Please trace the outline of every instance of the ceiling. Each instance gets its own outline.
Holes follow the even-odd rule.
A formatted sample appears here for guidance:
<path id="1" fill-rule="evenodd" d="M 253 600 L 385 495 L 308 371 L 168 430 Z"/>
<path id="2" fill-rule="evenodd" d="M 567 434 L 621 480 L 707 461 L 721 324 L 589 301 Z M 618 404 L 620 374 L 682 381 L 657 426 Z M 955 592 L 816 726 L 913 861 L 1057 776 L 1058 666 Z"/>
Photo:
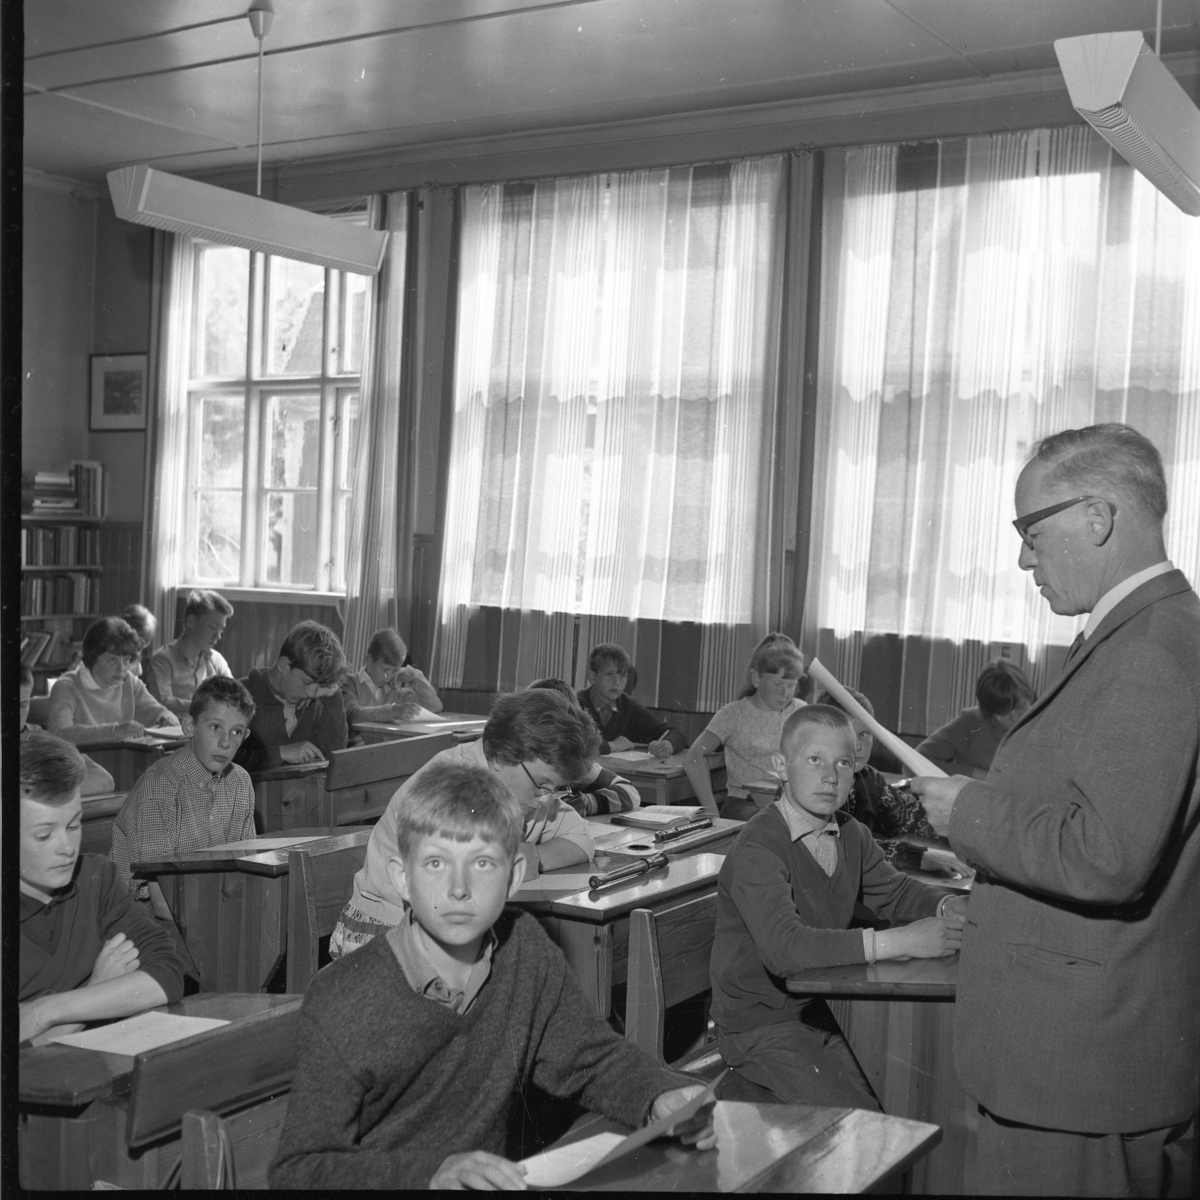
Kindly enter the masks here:
<path id="1" fill-rule="evenodd" d="M 786 101 L 800 101 L 1055 70 L 1054 38 L 1137 27 L 1153 36 L 1155 0 L 274 0 L 275 20 L 265 44 L 264 161 L 277 164 L 476 139 Z M 96 184 L 112 168 L 137 161 L 195 176 L 255 162 L 257 46 L 245 15 L 250 0 L 27 0 L 25 12 L 25 163 L 35 171 Z M 1163 57 L 1200 61 L 1200 0 L 1164 0 Z"/>

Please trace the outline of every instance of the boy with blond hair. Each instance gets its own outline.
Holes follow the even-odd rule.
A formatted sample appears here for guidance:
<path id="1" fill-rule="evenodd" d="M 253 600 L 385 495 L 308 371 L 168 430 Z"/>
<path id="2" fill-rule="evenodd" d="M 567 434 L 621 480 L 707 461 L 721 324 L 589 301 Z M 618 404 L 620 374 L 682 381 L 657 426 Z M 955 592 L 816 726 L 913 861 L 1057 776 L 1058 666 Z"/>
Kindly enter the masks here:
<path id="1" fill-rule="evenodd" d="M 318 974 L 301 1010 L 298 1058 L 283 1135 L 268 1177 L 271 1188 L 374 1188 L 463 1187 L 524 1189 L 524 1167 L 508 1158 L 507 1129 L 519 1098 L 532 1084 L 631 1126 L 671 1114 L 703 1088 L 661 1067 L 615 1032 L 588 1006 L 562 954 L 531 915 L 504 906 L 524 879 L 521 806 L 498 775 L 483 767 L 445 762 L 426 770 L 398 813 L 396 849 L 387 870 L 407 909 L 401 923 Z M 675 1131 L 705 1149 L 716 1141 L 706 1114 Z"/>

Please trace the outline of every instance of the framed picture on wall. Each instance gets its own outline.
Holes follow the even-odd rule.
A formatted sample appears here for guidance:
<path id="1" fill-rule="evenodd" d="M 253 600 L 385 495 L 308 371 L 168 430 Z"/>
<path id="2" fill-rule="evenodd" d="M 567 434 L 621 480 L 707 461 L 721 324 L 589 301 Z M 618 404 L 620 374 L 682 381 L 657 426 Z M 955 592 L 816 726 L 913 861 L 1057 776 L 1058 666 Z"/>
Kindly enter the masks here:
<path id="1" fill-rule="evenodd" d="M 144 354 L 127 355 L 91 355 L 91 387 L 90 430 L 142 430 L 146 429 L 148 355 Z"/>

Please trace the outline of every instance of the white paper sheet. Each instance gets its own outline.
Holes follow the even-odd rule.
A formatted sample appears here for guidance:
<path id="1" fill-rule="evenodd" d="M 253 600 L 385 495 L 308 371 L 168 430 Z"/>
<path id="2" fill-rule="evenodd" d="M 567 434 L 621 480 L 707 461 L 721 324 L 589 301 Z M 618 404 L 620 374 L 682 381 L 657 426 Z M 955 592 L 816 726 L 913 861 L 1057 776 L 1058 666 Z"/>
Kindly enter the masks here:
<path id="1" fill-rule="evenodd" d="M 562 1187 L 586 1174 L 624 1140 L 623 1135 L 613 1132 L 597 1134 L 565 1147 L 550 1148 L 521 1162 L 526 1169 L 525 1182 L 530 1188 L 549 1188 Z"/>
<path id="2" fill-rule="evenodd" d="M 604 757 L 631 763 L 661 762 L 657 757 L 644 750 L 626 750 L 607 753 Z"/>
<path id="3" fill-rule="evenodd" d="M 52 1042 L 98 1051 L 132 1056 L 157 1047 L 188 1038 L 229 1023 L 227 1020 L 195 1017 L 151 1011 L 87 1031 L 55 1037 Z"/>
<path id="4" fill-rule="evenodd" d="M 328 834 L 285 837 L 287 836 L 250 839 L 222 844 L 203 848 L 204 851 L 218 851 L 245 850 L 266 851 L 290 847 L 336 835 L 332 833 Z"/>

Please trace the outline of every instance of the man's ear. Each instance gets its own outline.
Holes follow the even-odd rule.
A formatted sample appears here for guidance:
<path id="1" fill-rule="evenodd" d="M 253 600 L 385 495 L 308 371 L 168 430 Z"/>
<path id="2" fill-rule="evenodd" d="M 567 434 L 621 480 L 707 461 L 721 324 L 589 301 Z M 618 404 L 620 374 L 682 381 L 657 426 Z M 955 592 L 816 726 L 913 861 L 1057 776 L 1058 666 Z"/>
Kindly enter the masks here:
<path id="1" fill-rule="evenodd" d="M 526 871 L 527 861 L 524 853 L 518 850 L 514 857 L 511 869 L 509 885 L 507 895 L 509 899 L 513 898 L 520 889 L 523 883 Z"/>
<path id="2" fill-rule="evenodd" d="M 190 714 L 184 714 L 180 716 L 180 723 L 184 736 L 189 738 L 193 735 L 195 728 L 194 722 Z"/>
<path id="3" fill-rule="evenodd" d="M 1114 506 L 1108 501 L 1098 497 L 1089 501 L 1086 509 L 1087 517 L 1087 530 L 1089 538 L 1093 545 L 1099 546 L 1105 544 L 1111 536 L 1114 522 Z"/>
<path id="4" fill-rule="evenodd" d="M 786 781 L 788 777 L 787 772 L 787 762 L 783 755 L 775 752 L 771 757 L 772 766 L 778 775 L 780 779 Z"/>
<path id="5" fill-rule="evenodd" d="M 398 855 L 388 858 L 387 869 L 388 876 L 394 888 L 405 902 L 410 902 L 409 889 L 406 868 L 402 857 Z"/>

